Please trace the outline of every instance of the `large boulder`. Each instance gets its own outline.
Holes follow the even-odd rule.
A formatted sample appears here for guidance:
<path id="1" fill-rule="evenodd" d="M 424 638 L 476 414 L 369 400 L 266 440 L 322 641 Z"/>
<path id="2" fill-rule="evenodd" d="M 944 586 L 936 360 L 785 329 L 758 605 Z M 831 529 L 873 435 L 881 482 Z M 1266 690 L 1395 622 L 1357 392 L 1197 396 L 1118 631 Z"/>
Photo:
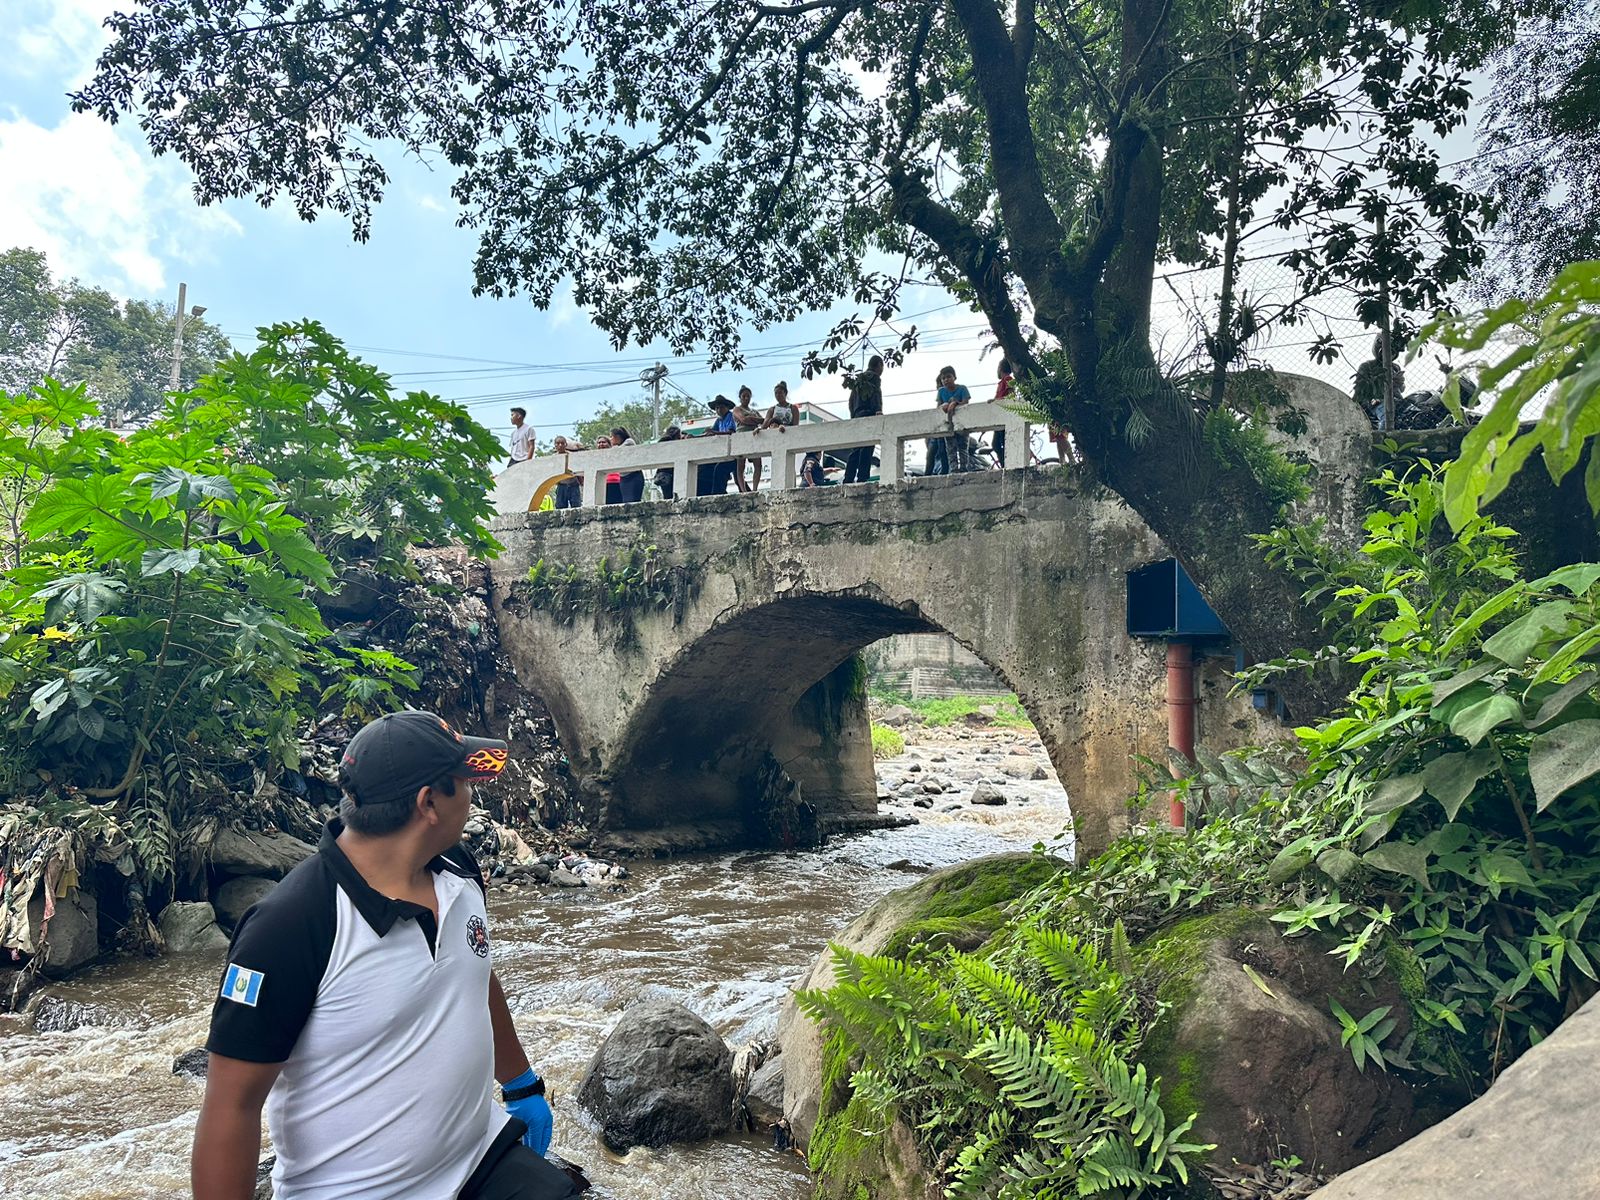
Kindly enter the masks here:
<path id="1" fill-rule="evenodd" d="M 1600 1059 L 1600 999 L 1593 999 L 1504 1072 L 1482 1097 L 1391 1152 L 1345 1174 L 1315 1193 L 1314 1200 L 1501 1200 L 1512 1197 L 1600 1197 L 1600 1124 L 1594 1120 L 1594 1083 Z"/>
<path id="2" fill-rule="evenodd" d="M 952 945 L 968 952 L 983 944 L 1002 923 L 1005 905 L 1065 867 L 1060 859 L 1027 853 L 1011 853 L 984 857 L 935 872 L 910 886 L 887 894 L 833 939 L 836 945 L 867 955 L 889 954 L 899 956 L 917 944 Z M 802 1013 L 791 995 L 784 1001 L 777 1030 L 784 1070 L 784 1112 L 801 1147 L 809 1144 L 823 1101 L 823 1039 L 816 1025 Z M 831 950 L 822 951 L 801 986 L 803 990 L 822 990 L 835 983 Z"/>
<path id="3" fill-rule="evenodd" d="M 1157 979 L 1164 1013 L 1147 1036 L 1139 1056 L 1148 1073 L 1161 1084 L 1163 1107 L 1172 1121 L 1200 1114 L 1189 1140 L 1216 1144 L 1215 1161 L 1260 1164 L 1293 1153 L 1318 1172 L 1343 1171 L 1391 1148 L 1421 1127 L 1411 1086 L 1396 1072 L 1359 1068 L 1340 1040 L 1340 1025 L 1330 1012 L 1330 999 L 1359 1017 L 1385 1004 L 1399 1023 L 1387 1044 L 1396 1046 L 1407 1034 L 1409 1007 L 1397 984 L 1385 974 L 1372 982 L 1356 972 L 1345 972 L 1326 940 L 1314 937 L 1284 938 L 1265 915 L 1251 910 L 1232 910 L 1183 921 L 1139 946 L 1136 960 Z"/>
<path id="4" fill-rule="evenodd" d="M 648 1001 L 629 1007 L 596 1053 L 579 1088 L 578 1101 L 599 1119 L 604 1142 L 618 1153 L 639 1145 L 655 1147 L 675 1142 L 701 1140 L 729 1130 L 734 1093 L 731 1052 L 721 1038 L 705 1021 L 679 1004 L 663 1001 Z"/>
<path id="5" fill-rule="evenodd" d="M 226 951 L 230 941 L 218 926 L 211 906 L 204 902 L 175 902 L 163 908 L 158 920 L 158 927 L 168 952 L 179 953 Z"/>
<path id="6" fill-rule="evenodd" d="M 243 831 L 230 826 L 219 831 L 211 843 L 208 857 L 212 866 L 226 875 L 281 878 L 316 850 L 314 846 L 281 832 Z"/>
<path id="7" fill-rule="evenodd" d="M 276 884 L 276 880 L 258 876 L 246 876 L 228 880 L 218 890 L 213 902 L 218 918 L 230 928 L 236 926 L 246 911 L 260 901 Z"/>
<path id="8" fill-rule="evenodd" d="M 66 896 L 54 899 L 53 912 L 46 923 L 45 913 L 46 903 L 42 894 L 35 895 L 28 905 L 28 923 L 38 939 L 38 931 L 43 930 L 43 974 L 55 977 L 64 976 L 93 960 L 98 954 L 98 907 L 94 893 L 84 888 L 72 888 Z"/>

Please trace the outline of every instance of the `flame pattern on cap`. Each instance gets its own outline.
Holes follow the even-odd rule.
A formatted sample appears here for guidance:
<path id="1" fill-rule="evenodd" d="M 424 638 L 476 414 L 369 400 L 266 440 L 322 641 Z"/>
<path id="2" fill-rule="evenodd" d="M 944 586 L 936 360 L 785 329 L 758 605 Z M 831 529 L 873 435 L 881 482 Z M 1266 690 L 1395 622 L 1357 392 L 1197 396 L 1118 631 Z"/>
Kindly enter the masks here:
<path id="1" fill-rule="evenodd" d="M 498 774 L 503 770 L 507 757 L 507 750 L 483 748 L 474 751 L 463 759 L 463 764 L 475 772 L 487 774 Z"/>

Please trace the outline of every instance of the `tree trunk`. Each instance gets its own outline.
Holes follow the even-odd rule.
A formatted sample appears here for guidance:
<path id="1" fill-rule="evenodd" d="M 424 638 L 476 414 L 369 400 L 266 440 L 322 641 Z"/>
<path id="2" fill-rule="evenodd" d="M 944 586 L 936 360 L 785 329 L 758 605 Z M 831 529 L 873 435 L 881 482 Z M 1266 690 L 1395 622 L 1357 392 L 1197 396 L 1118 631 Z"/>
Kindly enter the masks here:
<path id="1" fill-rule="evenodd" d="M 1092 471 L 1146 521 L 1178 558 L 1246 654 L 1259 661 L 1326 644 L 1316 615 L 1303 604 L 1299 581 L 1267 565 L 1252 538 L 1279 523 L 1282 514 L 1246 466 L 1221 460 L 1206 443 L 1200 416 L 1189 401 L 1161 383 L 1149 342 L 1149 320 L 1163 200 L 1162 145 L 1136 113 L 1142 103 L 1159 110 L 1165 62 L 1166 0 L 1124 0 L 1120 91 L 1124 114 L 1108 138 L 1101 223 L 1082 249 L 1069 258 L 1060 221 L 1050 206 L 1037 160 L 1023 76 L 1015 70 L 1015 51 L 996 0 L 951 0 L 971 51 L 990 139 L 991 163 L 1013 269 L 1020 275 L 1033 304 L 1036 325 L 1061 343 L 1072 370 L 1067 382 L 1048 377 L 1027 342 L 1005 289 L 995 285 L 990 260 L 976 261 L 959 218 L 923 194 L 920 205 L 901 206 L 901 216 L 936 242 L 952 263 L 964 269 L 1024 387 L 1033 382 L 1047 407 L 1065 419 Z M 1341 701 L 1345 691 L 1334 678 L 1288 675 L 1278 685 L 1288 707 L 1302 720 L 1326 713 Z M 1135 404 L 1152 427 L 1143 439 L 1130 439 L 1127 421 Z"/>

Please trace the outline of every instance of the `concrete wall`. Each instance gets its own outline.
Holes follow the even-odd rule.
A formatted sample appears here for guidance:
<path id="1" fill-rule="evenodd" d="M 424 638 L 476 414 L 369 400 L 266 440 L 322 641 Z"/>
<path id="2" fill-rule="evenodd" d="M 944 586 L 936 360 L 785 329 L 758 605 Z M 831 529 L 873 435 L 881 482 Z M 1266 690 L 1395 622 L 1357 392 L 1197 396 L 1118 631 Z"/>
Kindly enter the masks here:
<path id="1" fill-rule="evenodd" d="M 888 638 L 869 649 L 865 655 L 873 687 L 892 690 L 920 699 L 949 697 L 955 695 L 1002 695 L 1008 690 L 979 658 L 949 636 L 940 634 L 909 634 Z"/>
<path id="2" fill-rule="evenodd" d="M 1124 802 L 1135 786 L 1133 754 L 1163 759 L 1166 743 L 1163 646 L 1126 637 L 1124 571 L 1166 555 L 1158 540 L 1127 508 L 1086 491 L 1073 471 L 1032 470 L 978 473 L 878 487 L 844 488 L 506 515 L 494 527 L 507 552 L 491 569 L 502 640 L 521 678 L 545 696 L 581 785 L 594 790 L 603 827 L 615 829 L 727 822 L 739 814 L 745 782 L 764 751 L 797 751 L 813 739 L 794 715 L 806 693 L 858 651 L 888 635 L 945 631 L 983 660 L 1022 699 L 1068 791 L 1082 846 L 1098 849 L 1127 824 Z M 512 588 L 537 559 L 590 571 L 603 555 L 616 561 L 634 545 L 654 545 L 656 569 L 680 568 L 688 583 L 676 604 L 639 613 L 627 638 L 608 621 L 584 613 L 568 623 L 519 603 Z M 1271 735 L 1245 702 L 1224 696 L 1223 664 L 1211 661 L 1201 673 L 1200 738 L 1217 749 Z M 848 786 L 833 801 L 854 806 Z"/>

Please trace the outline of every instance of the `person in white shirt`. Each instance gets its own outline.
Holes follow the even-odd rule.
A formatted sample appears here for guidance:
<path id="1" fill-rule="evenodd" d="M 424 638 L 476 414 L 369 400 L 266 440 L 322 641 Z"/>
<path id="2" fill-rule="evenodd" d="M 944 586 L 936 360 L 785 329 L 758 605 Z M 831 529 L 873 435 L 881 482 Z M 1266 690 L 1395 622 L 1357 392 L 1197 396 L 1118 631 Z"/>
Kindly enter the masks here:
<path id="1" fill-rule="evenodd" d="M 526 423 L 526 410 L 521 407 L 514 407 L 509 411 L 512 430 L 510 438 L 510 466 L 514 467 L 517 463 L 529 460 L 533 457 L 535 444 L 535 432 L 532 426 Z"/>

